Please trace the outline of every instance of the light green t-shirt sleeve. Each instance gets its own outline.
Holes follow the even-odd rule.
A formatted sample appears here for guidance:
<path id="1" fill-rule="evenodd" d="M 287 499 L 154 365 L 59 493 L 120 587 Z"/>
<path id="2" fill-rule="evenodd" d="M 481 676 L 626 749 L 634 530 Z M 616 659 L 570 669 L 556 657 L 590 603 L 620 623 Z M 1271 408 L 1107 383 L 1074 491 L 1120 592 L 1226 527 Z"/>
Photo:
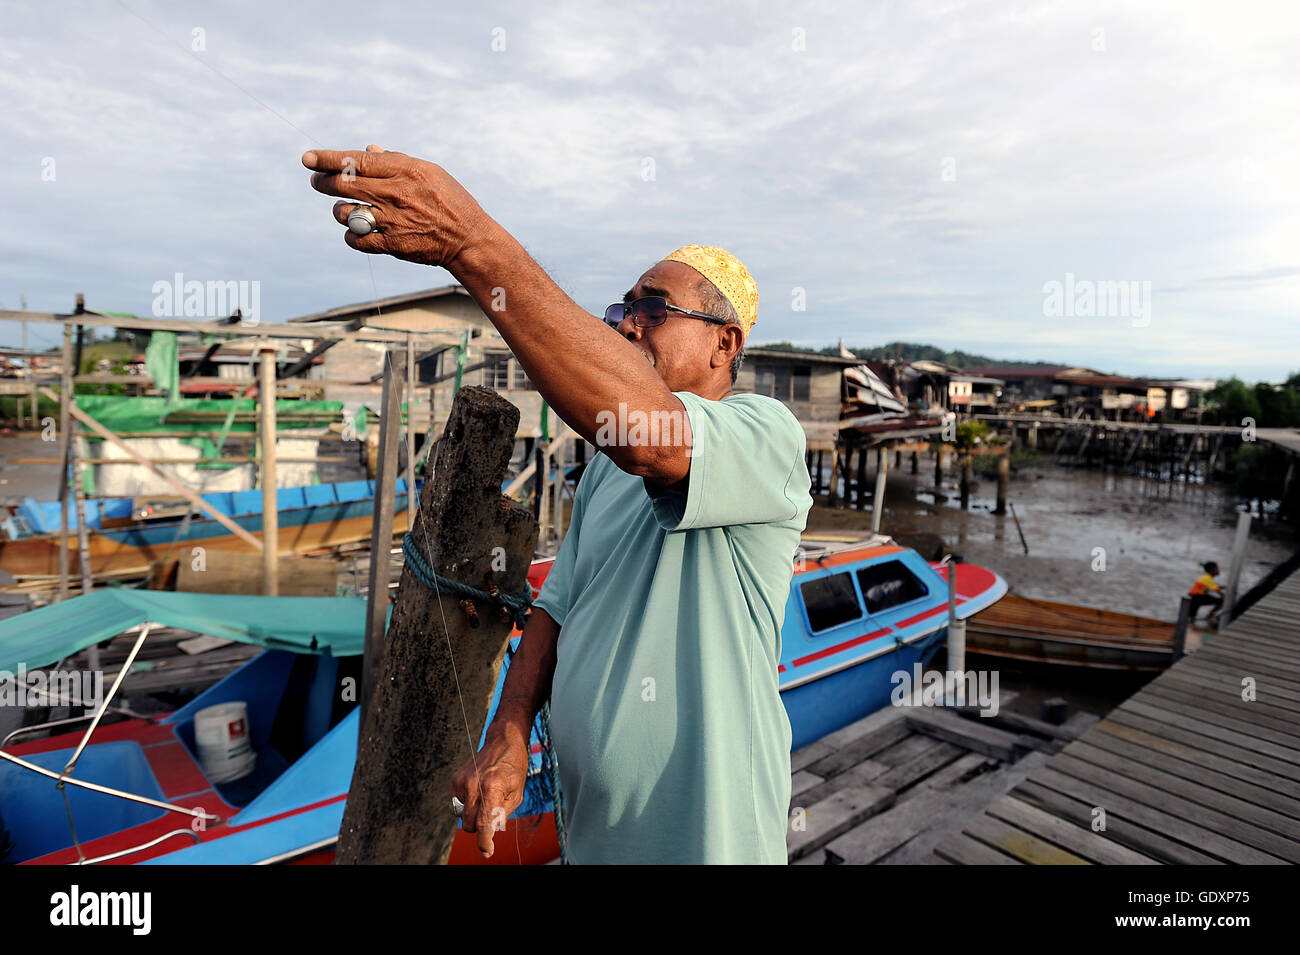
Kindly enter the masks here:
<path id="1" fill-rule="evenodd" d="M 646 486 L 657 521 L 668 531 L 789 521 L 797 518 L 808 481 L 804 458 L 806 439 L 801 425 L 790 411 L 777 399 L 753 394 L 737 395 L 715 402 L 686 391 L 675 393 L 686 409 L 692 432 L 691 463 L 686 492 Z"/>

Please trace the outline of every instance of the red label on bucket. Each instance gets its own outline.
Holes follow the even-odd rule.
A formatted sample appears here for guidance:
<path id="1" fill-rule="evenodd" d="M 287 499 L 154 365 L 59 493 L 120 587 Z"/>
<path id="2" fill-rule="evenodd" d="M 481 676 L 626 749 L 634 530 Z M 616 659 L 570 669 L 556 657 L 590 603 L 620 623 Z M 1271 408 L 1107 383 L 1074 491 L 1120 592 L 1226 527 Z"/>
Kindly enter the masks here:
<path id="1" fill-rule="evenodd" d="M 232 739 L 241 737 L 245 735 L 245 721 L 242 719 L 233 721 L 228 724 L 228 731 L 229 735 Z"/>

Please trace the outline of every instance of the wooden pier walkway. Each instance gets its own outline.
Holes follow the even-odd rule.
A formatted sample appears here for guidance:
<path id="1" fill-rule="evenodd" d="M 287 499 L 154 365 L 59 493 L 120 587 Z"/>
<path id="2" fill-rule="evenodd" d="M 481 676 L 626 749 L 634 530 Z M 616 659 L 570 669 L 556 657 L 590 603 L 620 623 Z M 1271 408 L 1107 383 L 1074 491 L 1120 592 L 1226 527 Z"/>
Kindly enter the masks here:
<path id="1" fill-rule="evenodd" d="M 807 817 L 789 833 L 790 859 L 795 863 L 1084 864 L 1280 864 L 1300 862 L 1300 573 L 1295 573 L 1218 634 L 1098 722 L 1079 714 L 1060 728 L 1010 714 L 991 719 L 940 709 L 887 709 L 794 754 L 793 818 Z"/>

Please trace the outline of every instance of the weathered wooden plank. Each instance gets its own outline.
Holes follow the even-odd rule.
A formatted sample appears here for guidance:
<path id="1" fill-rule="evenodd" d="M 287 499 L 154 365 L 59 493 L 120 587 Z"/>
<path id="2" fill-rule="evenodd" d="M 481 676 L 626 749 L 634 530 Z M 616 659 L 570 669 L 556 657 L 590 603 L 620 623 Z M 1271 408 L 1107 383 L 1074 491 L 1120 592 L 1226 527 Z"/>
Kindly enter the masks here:
<path id="1" fill-rule="evenodd" d="M 1007 762 L 1014 762 L 1024 749 L 1017 741 L 1015 735 L 1004 730 L 963 719 L 955 713 L 940 708 L 926 709 L 917 708 L 907 715 L 907 723 L 918 730 L 938 738 Z"/>
<path id="2" fill-rule="evenodd" d="M 1123 818 L 1158 832 L 1164 836 L 1212 855 L 1223 861 L 1241 864 L 1285 864 L 1283 860 L 1243 844 L 1233 837 L 1223 835 L 1217 829 L 1207 828 L 1183 818 L 1181 811 L 1173 812 L 1151 806 L 1142 800 L 1117 793 L 1102 784 L 1069 775 L 1050 766 L 1036 776 L 1034 781 L 1086 802 L 1105 811 L 1108 830 L 1116 817 Z"/>
<path id="3" fill-rule="evenodd" d="M 834 750 L 831 754 L 808 765 L 807 769 L 825 778 L 830 778 L 846 770 L 861 761 L 874 757 L 883 750 L 911 735 L 909 727 L 901 720 L 896 720 L 878 728 L 867 732 Z"/>
<path id="4" fill-rule="evenodd" d="M 823 778 L 805 770 L 800 770 L 792 775 L 791 791 L 792 795 L 792 799 L 802 793 L 823 782 Z"/>
<path id="5" fill-rule="evenodd" d="M 1279 731 L 1263 725 L 1258 719 L 1258 711 L 1246 710 L 1237 715 L 1214 711 L 1197 703 L 1171 699 L 1166 696 L 1152 694 L 1140 699 L 1135 697 L 1123 706 L 1138 705 L 1165 712 L 1171 722 L 1184 722 L 1191 718 L 1211 723 L 1220 730 L 1234 732 L 1252 742 L 1256 748 L 1271 747 L 1264 750 L 1285 759 L 1300 763 L 1300 739 L 1286 732 Z"/>
<path id="6" fill-rule="evenodd" d="M 1202 735 L 1217 739 L 1272 758 L 1300 766 L 1300 754 L 1294 750 L 1237 730 L 1222 727 L 1218 724 L 1196 718 L 1189 714 L 1173 712 L 1165 708 L 1155 707 L 1136 700 L 1129 700 L 1116 709 L 1112 714 L 1123 712 L 1145 717 L 1156 722 L 1184 728 Z"/>
<path id="7" fill-rule="evenodd" d="M 935 855 L 943 860 L 962 865 L 1023 865 L 1024 863 L 962 833 L 957 833 L 935 849 Z"/>
<path id="8" fill-rule="evenodd" d="M 967 753 L 923 781 L 921 785 L 932 788 L 949 788 L 962 785 L 966 782 L 983 772 L 996 771 L 1002 764 L 995 760 L 980 753 Z"/>
<path id="9" fill-rule="evenodd" d="M 1098 864 L 1153 865 L 1157 863 L 1149 857 L 1110 840 L 1105 835 L 1077 825 L 1018 799 L 1011 794 L 996 801 L 986 810 L 988 814 L 1027 832 L 1032 832 L 1082 858 Z"/>
<path id="10" fill-rule="evenodd" d="M 827 798 L 809 806 L 801 818 L 793 820 L 787 835 L 788 859 L 795 860 L 825 845 L 839 835 L 865 819 L 893 804 L 895 797 L 892 791 L 868 785 L 846 787 L 833 793 Z"/>
<path id="11" fill-rule="evenodd" d="M 1198 691 L 1214 697 L 1240 700 L 1244 688 L 1240 679 L 1220 673 L 1213 673 L 1180 666 L 1166 673 L 1161 679 L 1166 682 Z M 1281 685 L 1268 679 L 1262 684 L 1256 679 L 1256 699 L 1268 702 L 1279 709 L 1300 714 L 1300 687 L 1293 690 L 1287 685 Z"/>
<path id="12" fill-rule="evenodd" d="M 1041 865 L 1089 865 L 1088 861 L 991 816 L 982 815 L 970 821 L 963 832 L 1028 864 Z"/>
<path id="13" fill-rule="evenodd" d="M 1173 864 L 1221 864 L 1222 860 L 1201 852 L 1114 812 L 1114 803 L 1110 803 L 1105 818 L 1105 838 L 1164 863 Z M 1030 778 L 1016 787 L 1012 793 L 1018 799 L 1078 826 L 1091 830 L 1094 820 L 1095 801 L 1079 799 L 1035 778 Z"/>
<path id="14" fill-rule="evenodd" d="M 1175 757 L 1108 733 L 1098 733 L 1088 737 L 1087 744 L 1133 762 L 1135 774 L 1140 774 L 1139 766 L 1149 766 L 1188 779 L 1198 781 L 1217 790 L 1286 815 L 1293 819 L 1300 819 L 1300 801 L 1245 779 L 1236 771 L 1246 767 L 1235 766 L 1227 773 L 1211 766 L 1214 761 L 1208 754 L 1194 754 L 1199 758 L 1192 760 Z M 1283 780 L 1277 779 L 1274 784 L 1282 784 Z"/>
<path id="15" fill-rule="evenodd" d="M 1111 737 L 1184 761 L 1193 767 L 1205 767 L 1251 785 L 1257 790 L 1266 790 L 1281 794 L 1300 792 L 1300 786 L 1295 779 L 1288 779 L 1204 749 L 1200 749 L 1108 719 L 1097 725 L 1098 732 L 1088 739 L 1095 745 L 1105 747 Z"/>
<path id="16" fill-rule="evenodd" d="M 1083 764 L 1089 764 L 1106 770 L 1105 778 L 1120 777 L 1142 786 L 1166 799 L 1170 795 L 1182 797 L 1200 809 L 1220 811 L 1235 823 L 1248 824 L 1260 831 L 1248 835 L 1259 840 L 1250 844 L 1300 863 L 1300 820 L 1221 791 L 1209 784 L 1208 769 L 1195 780 L 1184 777 L 1146 763 L 1137 763 L 1129 757 L 1096 747 L 1085 740 L 1071 745 L 1064 755 Z M 1068 763 L 1063 759 L 1061 766 L 1070 771 Z M 1140 791 L 1134 788 L 1132 794 L 1139 797 Z M 1250 841 L 1246 834 L 1242 834 L 1243 841 Z"/>
<path id="17" fill-rule="evenodd" d="M 933 852 L 923 858 L 918 860 L 915 864 L 924 865 L 949 865 L 953 863 Z"/>
<path id="18" fill-rule="evenodd" d="M 1214 833 L 1228 854 L 1223 858 L 1245 864 L 1274 862 L 1300 855 L 1300 847 L 1272 833 L 1236 819 L 1184 797 L 1108 770 L 1094 763 L 1085 762 L 1066 751 L 1055 757 L 1049 770 L 1061 775 L 1072 776 L 1105 793 L 1137 803 L 1166 817 Z M 1209 851 L 1220 853 L 1202 838 L 1197 843 Z M 1104 808 L 1108 805 L 1103 797 L 1095 804 Z"/>
<path id="19" fill-rule="evenodd" d="M 848 787 L 869 785 L 891 768 L 872 760 L 864 760 L 845 771 L 800 793 L 797 801 L 792 798 L 792 806 L 808 806 L 825 799 L 837 790 Z"/>
<path id="20" fill-rule="evenodd" d="M 1247 750 L 1230 742 L 1207 736 L 1194 730 L 1187 730 L 1151 719 L 1132 712 L 1116 709 L 1106 718 L 1110 721 L 1142 731 L 1158 737 L 1178 742 L 1191 748 L 1218 755 L 1294 781 L 1300 786 L 1300 766 Z"/>
<path id="21" fill-rule="evenodd" d="M 945 742 L 935 741 L 935 745 L 926 751 L 906 762 L 893 768 L 873 781 L 876 785 L 897 791 L 909 788 L 931 774 L 960 758 L 966 751 L 960 747 Z"/>
<path id="22" fill-rule="evenodd" d="M 915 787 L 910 798 L 840 836 L 827 846 L 828 851 L 850 863 L 864 864 L 880 861 L 908 862 L 934 849 L 937 843 L 996 798 L 1004 794 L 1031 773 L 1042 768 L 1047 759 L 1041 754 L 1031 753 L 1018 763 L 975 778 L 964 784 L 947 788 Z"/>
<path id="23" fill-rule="evenodd" d="M 812 763 L 829 755 L 834 752 L 834 748 L 823 741 L 819 740 L 802 747 L 791 755 L 791 767 L 792 773 L 805 769 Z"/>
<path id="24" fill-rule="evenodd" d="M 1000 711 L 994 716 L 982 717 L 978 707 L 969 706 L 951 709 L 966 718 L 977 721 L 982 725 L 991 725 L 1014 734 L 1032 734 L 1052 739 L 1073 740 L 1086 731 L 1086 726 L 1065 724 L 1057 725 L 1008 711 Z"/>
<path id="25" fill-rule="evenodd" d="M 920 789 L 913 798 L 890 808 L 832 840 L 826 847 L 831 854 L 849 864 L 873 864 L 930 826 L 952 806 L 954 797 L 950 791 L 933 789 Z"/>
<path id="26" fill-rule="evenodd" d="M 1144 701 L 1156 706 L 1175 705 L 1190 712 L 1204 714 L 1220 714 L 1242 723 L 1270 731 L 1300 743 L 1300 716 L 1276 710 L 1271 704 L 1261 701 L 1225 700 L 1195 693 L 1173 683 L 1164 683 L 1158 687 L 1148 687 L 1142 694 Z"/>

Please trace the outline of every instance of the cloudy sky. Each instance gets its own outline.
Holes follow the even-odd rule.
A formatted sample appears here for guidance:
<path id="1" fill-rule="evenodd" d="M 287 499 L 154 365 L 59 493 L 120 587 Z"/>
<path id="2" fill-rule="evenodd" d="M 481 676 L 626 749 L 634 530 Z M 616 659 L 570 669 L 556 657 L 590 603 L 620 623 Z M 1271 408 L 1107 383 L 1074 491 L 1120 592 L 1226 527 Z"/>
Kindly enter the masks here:
<path id="1" fill-rule="evenodd" d="M 1127 373 L 1279 380 L 1300 365 L 1300 9 L 1293 3 L 1108 2 L 618 3 L 383 3 L 150 0 L 6 3 L 0 9 L 0 123 L 5 228 L 0 236 L 0 307 L 67 311 L 80 290 L 90 307 L 150 314 L 154 283 L 182 272 L 186 279 L 260 282 L 263 321 L 447 283 L 447 272 L 376 258 L 346 248 L 327 199 L 311 190 L 298 158 L 309 147 L 362 148 L 371 141 L 442 163 L 583 305 L 594 311 L 619 298 L 645 267 L 684 242 L 724 245 L 742 258 L 758 280 L 762 301 L 751 343 L 788 339 L 807 344 L 919 341 L 1011 360 L 1053 360 Z M 1077 292 L 1093 282 L 1136 282 L 1129 307 L 1054 309 L 1044 289 L 1071 277 Z M 33 343 L 54 343 L 55 329 L 30 326 Z M 0 322 L 0 343 L 17 344 L 18 326 Z"/>

